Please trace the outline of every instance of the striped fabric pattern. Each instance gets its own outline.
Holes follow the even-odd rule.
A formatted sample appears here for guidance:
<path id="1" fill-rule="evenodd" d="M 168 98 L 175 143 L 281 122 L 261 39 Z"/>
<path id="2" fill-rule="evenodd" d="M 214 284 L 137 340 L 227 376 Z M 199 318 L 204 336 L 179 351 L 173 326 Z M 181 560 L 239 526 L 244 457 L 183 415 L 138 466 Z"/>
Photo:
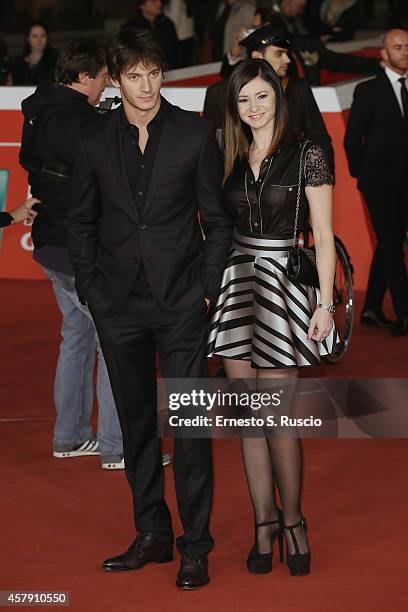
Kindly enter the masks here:
<path id="1" fill-rule="evenodd" d="M 323 355 L 330 354 L 339 340 L 334 327 L 328 338 L 318 343 L 307 338 L 307 334 L 311 316 L 320 300 L 319 290 L 305 285 L 291 282 L 285 275 L 288 247 L 292 244 L 292 240 L 281 240 L 244 236 L 235 231 L 233 242 L 233 250 L 228 260 L 226 269 L 223 276 L 221 289 L 209 328 L 208 357 L 216 355 L 226 358 L 251 360 L 253 366 L 259 368 L 279 368 L 313 366 L 319 364 Z"/>

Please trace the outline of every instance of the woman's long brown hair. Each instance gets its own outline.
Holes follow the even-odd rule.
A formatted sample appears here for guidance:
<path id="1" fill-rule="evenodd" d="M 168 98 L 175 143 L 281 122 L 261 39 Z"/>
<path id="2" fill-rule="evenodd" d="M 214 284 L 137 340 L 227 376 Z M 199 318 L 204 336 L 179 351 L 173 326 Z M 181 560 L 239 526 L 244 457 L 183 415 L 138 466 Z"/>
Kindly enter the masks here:
<path id="1" fill-rule="evenodd" d="M 262 59 L 246 59 L 237 66 L 230 78 L 227 94 L 227 101 L 225 131 L 225 158 L 224 185 L 232 172 L 236 158 L 243 158 L 248 157 L 250 141 L 248 137 L 249 126 L 245 128 L 238 112 L 238 99 L 242 88 L 255 78 L 259 76 L 273 88 L 275 95 L 275 117 L 272 141 L 268 153 L 268 157 L 275 151 L 281 140 L 285 131 L 286 123 L 286 105 L 283 92 L 279 78 L 269 63 Z"/>

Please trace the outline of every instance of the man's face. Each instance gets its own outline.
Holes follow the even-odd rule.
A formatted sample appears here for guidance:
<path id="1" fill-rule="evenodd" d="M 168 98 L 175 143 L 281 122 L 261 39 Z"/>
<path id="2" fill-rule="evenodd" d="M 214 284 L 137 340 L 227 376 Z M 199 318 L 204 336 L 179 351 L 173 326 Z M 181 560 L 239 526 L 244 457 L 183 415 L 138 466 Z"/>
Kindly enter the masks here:
<path id="1" fill-rule="evenodd" d="M 106 65 L 96 74 L 95 78 L 89 77 L 86 86 L 86 93 L 88 97 L 88 103 L 93 106 L 97 105 L 100 101 L 101 96 L 108 82 L 108 70 Z"/>
<path id="2" fill-rule="evenodd" d="M 157 17 L 161 13 L 162 9 L 162 0 L 146 0 L 140 7 L 142 12 L 145 17 L 153 19 Z"/>
<path id="3" fill-rule="evenodd" d="M 122 96 L 132 107 L 142 112 L 147 112 L 154 109 L 159 102 L 160 92 L 163 76 L 161 68 L 157 66 L 147 66 L 141 62 L 137 65 L 128 67 L 125 71 L 121 73 L 120 82 L 113 82 L 115 86 L 120 87 Z"/>
<path id="4" fill-rule="evenodd" d="M 384 43 L 384 47 L 382 50 L 382 56 L 387 65 L 392 69 L 401 74 L 405 74 L 408 70 L 408 33 L 402 30 L 396 30 L 388 33 L 385 38 Z"/>
<path id="5" fill-rule="evenodd" d="M 307 0 L 283 0 L 280 7 L 283 13 L 289 17 L 295 17 L 300 15 L 304 13 L 307 4 Z"/>
<path id="6" fill-rule="evenodd" d="M 269 45 L 262 51 L 255 51 L 250 55 L 254 58 L 258 58 L 266 60 L 272 67 L 280 78 L 287 76 L 288 67 L 291 61 L 289 57 L 287 49 L 271 45 Z"/>

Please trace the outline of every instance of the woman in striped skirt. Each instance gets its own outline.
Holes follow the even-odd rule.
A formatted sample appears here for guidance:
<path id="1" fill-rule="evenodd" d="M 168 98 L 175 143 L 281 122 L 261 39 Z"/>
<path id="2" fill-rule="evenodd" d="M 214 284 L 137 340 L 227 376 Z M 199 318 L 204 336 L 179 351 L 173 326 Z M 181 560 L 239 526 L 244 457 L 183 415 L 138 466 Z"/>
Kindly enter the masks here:
<path id="1" fill-rule="evenodd" d="M 311 142 L 301 142 L 287 132 L 285 124 L 286 108 L 279 80 L 273 69 L 263 59 L 247 59 L 236 68 L 230 80 L 226 110 L 224 200 L 234 220 L 235 229 L 233 243 L 210 326 L 208 354 L 222 357 L 228 379 L 256 379 L 256 390 L 268 388 L 274 378 L 294 379 L 300 367 L 317 365 L 322 357 L 333 350 L 336 338 L 333 321 L 332 293 L 335 265 L 335 252 L 331 220 L 332 198 L 332 177 L 323 151 Z M 251 573 L 271 572 L 273 542 L 277 538 L 281 548 L 285 536 L 287 562 L 292 575 L 308 574 L 310 566 L 310 554 L 305 522 L 300 509 L 302 462 L 300 439 L 277 432 L 272 436 L 266 428 L 261 437 L 242 437 L 242 451 L 248 486 L 254 509 L 256 531 L 254 544 L 246 562 Z M 294 227 L 300 232 L 307 227 L 309 212 L 313 230 L 320 289 L 290 281 L 285 274 L 289 248 L 293 243 Z M 277 507 L 275 497 L 275 480 L 282 505 L 282 511 Z"/>

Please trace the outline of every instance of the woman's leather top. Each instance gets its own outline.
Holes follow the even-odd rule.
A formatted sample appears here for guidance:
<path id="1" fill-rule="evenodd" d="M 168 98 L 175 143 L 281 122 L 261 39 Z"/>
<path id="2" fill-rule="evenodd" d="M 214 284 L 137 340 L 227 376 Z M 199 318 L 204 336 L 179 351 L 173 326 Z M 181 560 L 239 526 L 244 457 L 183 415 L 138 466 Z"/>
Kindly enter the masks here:
<path id="1" fill-rule="evenodd" d="M 309 141 L 299 141 L 293 135 L 286 135 L 272 157 L 266 158 L 261 164 L 258 180 L 256 180 L 247 159 L 237 158 L 233 170 L 224 187 L 224 202 L 232 217 L 234 225 L 240 233 L 284 239 L 293 237 L 295 220 L 301 155 L 304 146 L 302 165 L 298 227 L 298 233 L 307 228 L 309 209 L 305 193 L 305 186 L 316 187 L 333 184 L 333 178 L 323 150 Z"/>

